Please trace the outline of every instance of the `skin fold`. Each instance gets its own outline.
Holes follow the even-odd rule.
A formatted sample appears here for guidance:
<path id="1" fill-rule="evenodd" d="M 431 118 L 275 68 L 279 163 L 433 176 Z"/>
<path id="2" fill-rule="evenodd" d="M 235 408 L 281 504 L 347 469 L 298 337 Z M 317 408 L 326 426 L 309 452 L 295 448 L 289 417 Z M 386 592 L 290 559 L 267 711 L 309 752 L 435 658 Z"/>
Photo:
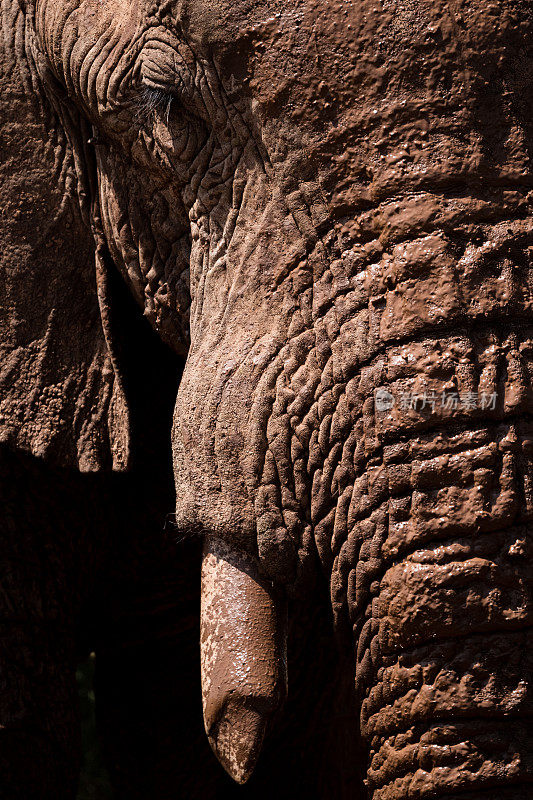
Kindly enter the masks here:
<path id="1" fill-rule="evenodd" d="M 69 175 L 96 252 L 96 291 L 103 334 L 93 350 L 107 365 L 109 397 L 70 461 L 98 471 L 102 458 L 93 446 L 105 427 L 105 451 L 117 469 L 128 469 L 132 441 L 127 383 L 121 373 L 120 319 L 113 317 L 109 274 L 118 271 L 160 342 L 185 361 L 177 395 L 171 435 L 178 533 L 204 541 L 202 623 L 204 720 L 213 748 L 236 781 L 246 780 L 285 694 L 285 607 L 301 599 L 313 606 L 318 573 L 328 582 L 336 636 L 355 690 L 360 732 L 350 739 L 352 759 L 363 774 L 362 786 L 349 783 L 349 796 L 386 800 L 442 798 L 526 798 L 531 789 L 531 552 L 532 466 L 531 433 L 532 274 L 533 14 L 528 0 L 347 0 L 284 2 L 97 0 L 24 0 L 24 31 L 12 44 L 47 104 L 72 165 Z M 16 423 L 13 439 L 34 454 L 41 445 L 28 426 Z M 417 405 L 401 398 L 425 396 Z"/>

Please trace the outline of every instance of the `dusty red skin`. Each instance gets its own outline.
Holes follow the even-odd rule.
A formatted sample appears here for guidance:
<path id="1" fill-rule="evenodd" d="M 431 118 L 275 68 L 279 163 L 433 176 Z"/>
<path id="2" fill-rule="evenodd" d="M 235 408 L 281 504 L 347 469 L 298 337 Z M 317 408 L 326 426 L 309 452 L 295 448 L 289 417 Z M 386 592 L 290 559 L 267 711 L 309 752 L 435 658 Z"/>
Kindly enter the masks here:
<path id="1" fill-rule="evenodd" d="M 42 0 L 36 17 L 37 46 L 79 110 L 97 129 L 95 207 L 96 232 L 161 337 L 188 358 L 177 399 L 172 437 L 179 527 L 224 540 L 263 576 L 291 594 L 318 558 L 329 579 L 337 628 L 346 645 L 354 648 L 368 791 L 374 800 L 445 797 L 523 798 L 532 779 L 530 718 L 531 549 L 532 460 L 531 447 L 532 272 L 533 16 L 528 0 L 432 0 L 364 0 L 321 2 L 247 2 L 83 3 L 71 14 L 64 3 Z M 464 392 L 477 399 L 473 406 L 402 408 L 399 396 L 425 393 Z M 140 82 L 177 94 L 174 105 L 139 114 Z M 375 405 L 376 391 L 387 389 L 398 402 L 384 413 Z M 238 742 L 249 723 L 236 715 L 232 725 Z M 497 395 L 493 410 L 479 407 L 482 395 Z M 231 597 L 221 599 L 221 618 L 230 617 Z"/>

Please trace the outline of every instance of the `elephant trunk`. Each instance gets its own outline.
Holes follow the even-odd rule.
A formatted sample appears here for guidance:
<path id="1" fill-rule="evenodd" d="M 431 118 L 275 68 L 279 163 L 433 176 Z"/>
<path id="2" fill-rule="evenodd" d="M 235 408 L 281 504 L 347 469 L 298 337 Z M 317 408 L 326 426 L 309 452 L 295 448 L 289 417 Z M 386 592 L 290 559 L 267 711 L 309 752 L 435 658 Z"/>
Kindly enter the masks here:
<path id="1" fill-rule="evenodd" d="M 198 486 L 217 486 L 218 502 L 194 502 L 211 516 L 201 521 L 204 530 L 217 530 L 211 509 L 222 510 L 223 530 L 235 514 L 236 498 L 252 496 L 260 569 L 278 585 L 294 586 L 318 554 L 325 572 L 331 575 L 332 604 L 338 631 L 347 630 L 356 648 L 356 679 L 361 705 L 361 732 L 368 750 L 367 782 L 374 800 L 463 796 L 517 796 L 531 775 L 526 728 L 529 660 L 524 644 L 531 625 L 529 542 L 533 505 L 533 339 L 531 258 L 533 221 L 533 197 L 523 189 L 486 188 L 474 198 L 450 187 L 450 197 L 413 195 L 403 200 L 385 201 L 341 229 L 345 239 L 324 238 L 308 256 L 314 270 L 312 288 L 298 292 L 285 339 L 268 349 L 261 342 L 242 360 L 216 362 L 231 369 L 217 396 L 217 458 L 196 457 L 195 473 L 186 455 L 194 433 L 180 417 L 175 428 L 175 469 L 180 491 L 192 473 Z M 233 776 L 243 782 L 251 771 L 265 726 L 262 705 L 270 716 L 283 694 L 283 623 L 269 585 L 259 581 L 256 562 L 238 560 L 216 548 L 205 555 L 202 621 L 205 723 L 214 748 Z M 211 462 L 222 466 L 219 483 L 200 480 Z M 196 383 L 194 393 L 183 392 L 189 408 L 205 409 Z M 239 665 L 247 660 L 253 667 L 243 681 Z M 180 511 L 186 524 L 192 501 Z M 239 474 L 246 491 L 236 488 Z"/>
<path id="2" fill-rule="evenodd" d="M 202 569 L 201 635 L 202 691 L 205 727 L 211 745 L 218 759 L 233 779 L 239 783 L 245 783 L 254 769 L 270 719 L 282 703 L 286 693 L 286 610 L 282 601 L 274 595 L 271 585 L 260 577 L 258 568 L 253 559 L 241 553 L 237 554 L 220 539 L 210 539 L 205 545 Z"/>

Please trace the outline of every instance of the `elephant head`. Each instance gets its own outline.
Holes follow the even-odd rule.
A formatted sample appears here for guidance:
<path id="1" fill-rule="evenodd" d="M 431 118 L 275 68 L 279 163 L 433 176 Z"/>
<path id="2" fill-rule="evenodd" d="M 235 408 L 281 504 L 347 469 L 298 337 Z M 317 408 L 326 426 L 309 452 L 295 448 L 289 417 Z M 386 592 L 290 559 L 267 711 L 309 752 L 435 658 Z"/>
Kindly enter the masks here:
<path id="1" fill-rule="evenodd" d="M 204 722 L 214 750 L 232 777 L 243 783 L 254 767 L 265 729 L 286 693 L 286 600 L 303 591 L 316 564 L 328 575 L 336 629 L 345 650 L 352 650 L 369 791 L 374 800 L 450 796 L 522 797 L 531 774 L 526 727 L 531 606 L 528 587 L 533 474 L 531 470 L 531 278 L 533 86 L 533 14 L 526 0 L 439 0 L 420 4 L 399 0 L 305 0 L 293 3 L 198 0 L 25 0 L 32 25 L 32 67 L 66 136 L 78 173 L 81 204 L 95 236 L 102 315 L 106 322 L 106 273 L 114 263 L 161 339 L 187 358 L 177 397 L 172 434 L 178 530 L 204 536 L 202 635 Z"/>

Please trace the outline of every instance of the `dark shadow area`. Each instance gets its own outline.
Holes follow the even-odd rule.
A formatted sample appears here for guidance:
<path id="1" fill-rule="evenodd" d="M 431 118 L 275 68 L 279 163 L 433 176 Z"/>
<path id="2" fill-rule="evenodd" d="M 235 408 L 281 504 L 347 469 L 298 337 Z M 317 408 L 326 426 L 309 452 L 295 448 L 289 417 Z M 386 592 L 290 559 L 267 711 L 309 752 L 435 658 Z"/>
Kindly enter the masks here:
<path id="1" fill-rule="evenodd" d="M 81 771 L 78 792 L 76 800 L 113 800 L 113 794 L 108 773 L 103 761 L 100 744 L 96 732 L 95 709 L 95 698 L 93 685 L 95 654 L 93 653 L 86 661 L 78 665 L 76 676 L 79 694 L 81 725 L 81 738 L 82 750 Z M 135 704 L 135 697 L 131 697 L 131 702 Z"/>

